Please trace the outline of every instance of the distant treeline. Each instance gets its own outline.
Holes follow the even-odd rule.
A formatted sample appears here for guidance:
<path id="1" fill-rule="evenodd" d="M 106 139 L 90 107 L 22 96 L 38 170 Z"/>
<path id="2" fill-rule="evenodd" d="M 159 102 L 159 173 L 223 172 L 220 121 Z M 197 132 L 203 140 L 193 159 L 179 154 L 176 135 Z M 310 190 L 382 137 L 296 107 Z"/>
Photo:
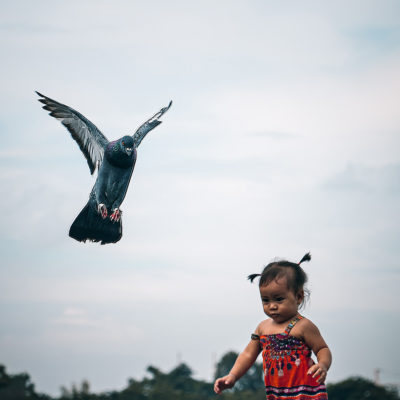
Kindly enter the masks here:
<path id="1" fill-rule="evenodd" d="M 94 394 L 90 392 L 90 382 L 84 381 L 78 386 L 74 385 L 70 388 L 60 387 L 60 397 L 54 397 L 36 392 L 28 374 L 24 373 L 11 375 L 6 372 L 6 367 L 0 364 L 0 400 L 23 400 L 27 399 L 34 400 L 206 400 L 210 399 L 227 400 L 258 400 L 265 399 L 265 394 L 262 377 L 262 367 L 261 363 L 256 363 L 236 385 L 234 389 L 228 391 L 217 397 L 213 391 L 213 383 L 194 379 L 192 371 L 186 364 L 182 363 L 166 374 L 151 365 L 147 369 L 148 376 L 141 380 L 129 379 L 126 388 L 120 391 L 112 391 Z M 400 400 L 399 394 L 396 389 L 375 384 L 367 379 L 359 377 L 353 377 L 343 381 L 328 385 L 329 400 Z M 229 371 L 238 353 L 229 352 L 223 356 L 216 366 L 215 376 L 223 376 Z"/>

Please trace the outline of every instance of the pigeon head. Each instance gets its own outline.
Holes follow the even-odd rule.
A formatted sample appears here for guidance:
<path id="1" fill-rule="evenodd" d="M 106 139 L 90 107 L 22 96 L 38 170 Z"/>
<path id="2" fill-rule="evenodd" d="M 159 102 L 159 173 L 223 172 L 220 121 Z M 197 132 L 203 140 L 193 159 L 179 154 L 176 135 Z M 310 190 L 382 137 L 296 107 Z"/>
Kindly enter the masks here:
<path id="1" fill-rule="evenodd" d="M 136 159 L 136 151 L 134 145 L 133 138 L 130 136 L 125 136 L 115 141 L 109 142 L 105 150 L 105 156 L 108 161 L 113 165 L 121 168 L 125 168 L 129 167 L 133 165 Z"/>
<path id="2" fill-rule="evenodd" d="M 119 141 L 122 152 L 126 153 L 129 157 L 132 154 L 133 150 L 133 144 L 134 146 L 133 138 L 130 136 L 124 136 Z"/>

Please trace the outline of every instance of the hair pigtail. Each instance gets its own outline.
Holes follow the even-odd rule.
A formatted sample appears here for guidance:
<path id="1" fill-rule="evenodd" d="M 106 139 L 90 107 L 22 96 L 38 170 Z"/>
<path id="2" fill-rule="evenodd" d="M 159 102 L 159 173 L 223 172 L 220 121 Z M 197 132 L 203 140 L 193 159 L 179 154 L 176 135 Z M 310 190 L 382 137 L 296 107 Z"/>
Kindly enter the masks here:
<path id="1" fill-rule="evenodd" d="M 259 276 L 261 276 L 261 274 L 252 274 L 248 276 L 247 279 L 250 280 L 251 284 L 255 278 Z"/>
<path id="2" fill-rule="evenodd" d="M 305 254 L 298 264 L 299 266 L 302 262 L 306 262 L 307 260 L 307 262 L 311 260 L 311 256 L 310 252 L 309 252 Z"/>

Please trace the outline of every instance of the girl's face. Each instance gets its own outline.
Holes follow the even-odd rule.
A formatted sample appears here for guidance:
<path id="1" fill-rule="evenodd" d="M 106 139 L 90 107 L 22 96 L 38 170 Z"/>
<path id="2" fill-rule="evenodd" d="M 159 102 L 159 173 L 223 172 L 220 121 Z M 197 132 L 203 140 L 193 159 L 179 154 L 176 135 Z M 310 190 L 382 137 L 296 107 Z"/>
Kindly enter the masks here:
<path id="1" fill-rule="evenodd" d="M 303 300 L 304 295 L 303 290 L 296 294 L 292 291 L 288 289 L 287 281 L 287 277 L 282 277 L 277 280 L 273 280 L 268 284 L 260 287 L 260 293 L 264 311 L 266 315 L 270 317 L 275 323 L 283 323 L 288 321 L 297 315 L 299 305 L 300 305 Z"/>

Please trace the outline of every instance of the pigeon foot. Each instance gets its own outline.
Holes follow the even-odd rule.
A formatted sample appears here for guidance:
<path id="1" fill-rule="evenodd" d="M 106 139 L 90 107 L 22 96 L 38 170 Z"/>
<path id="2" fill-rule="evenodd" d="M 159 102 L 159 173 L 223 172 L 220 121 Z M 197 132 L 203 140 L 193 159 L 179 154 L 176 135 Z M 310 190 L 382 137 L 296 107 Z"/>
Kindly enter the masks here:
<path id="1" fill-rule="evenodd" d="M 98 211 L 101 215 L 101 216 L 104 220 L 107 216 L 108 215 L 106 206 L 104 206 L 106 205 L 102 203 L 98 205 Z"/>
<path id="2" fill-rule="evenodd" d="M 111 221 L 116 222 L 118 222 L 119 221 L 121 217 L 122 211 L 119 210 L 121 209 L 116 208 L 113 212 L 110 217 Z"/>

